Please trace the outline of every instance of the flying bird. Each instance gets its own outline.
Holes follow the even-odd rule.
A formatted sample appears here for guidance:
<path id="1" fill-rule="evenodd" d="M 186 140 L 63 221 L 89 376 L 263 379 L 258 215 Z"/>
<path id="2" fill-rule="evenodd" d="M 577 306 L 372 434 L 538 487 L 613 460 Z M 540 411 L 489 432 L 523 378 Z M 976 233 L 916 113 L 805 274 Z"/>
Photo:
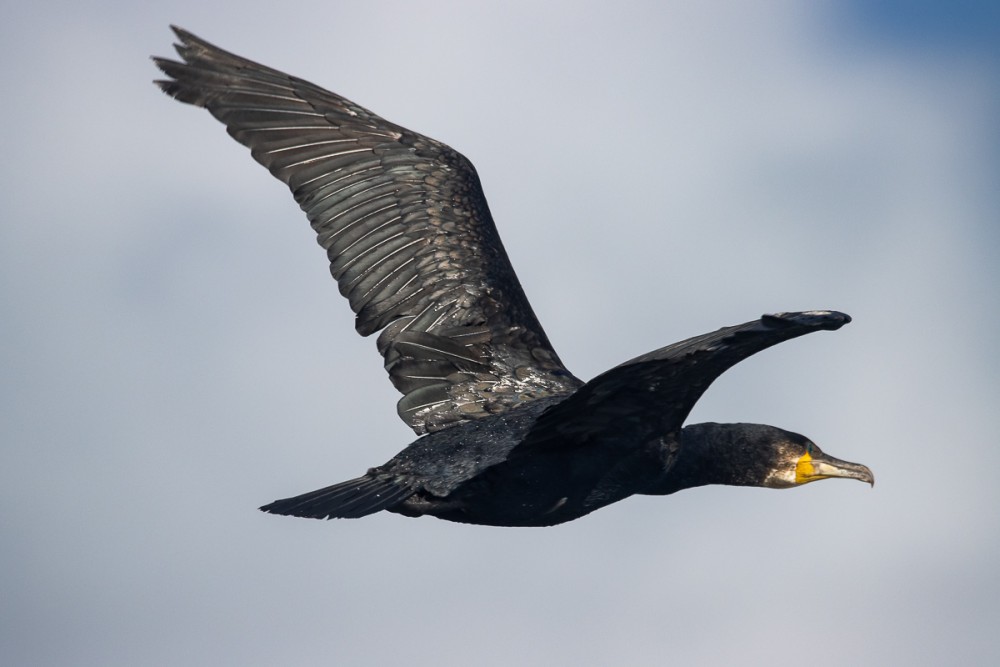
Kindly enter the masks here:
<path id="1" fill-rule="evenodd" d="M 356 330 L 363 336 L 374 334 L 391 382 L 402 393 L 397 414 L 420 436 L 391 460 L 354 479 L 263 506 L 264 512 L 315 518 L 356 518 L 384 510 L 408 516 L 429 515 L 452 521 L 499 526 L 546 526 L 567 522 L 635 494 L 662 495 L 711 483 L 786 489 L 826 478 L 850 478 L 874 484 L 869 468 L 827 455 L 807 437 L 765 424 L 683 424 L 696 402 L 718 376 L 745 358 L 778 343 L 816 331 L 837 329 L 851 321 L 845 313 L 824 310 L 774 314 L 675 343 L 628 361 L 584 383 L 564 367 L 527 301 L 498 235 L 477 174 L 469 160 L 446 145 L 388 121 L 349 100 L 306 81 L 234 55 L 176 27 L 180 60 L 153 58 L 168 79 L 155 82 L 178 101 L 205 108 L 277 178 L 287 184 L 327 252 L 333 277 L 356 315 Z"/>

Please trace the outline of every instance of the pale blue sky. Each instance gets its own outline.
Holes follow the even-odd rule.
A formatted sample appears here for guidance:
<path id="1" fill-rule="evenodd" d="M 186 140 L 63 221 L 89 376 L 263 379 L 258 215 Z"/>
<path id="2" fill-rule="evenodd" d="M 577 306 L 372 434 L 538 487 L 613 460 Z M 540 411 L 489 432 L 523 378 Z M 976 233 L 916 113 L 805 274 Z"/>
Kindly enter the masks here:
<path id="1" fill-rule="evenodd" d="M 0 32 L 5 136 L 0 224 L 0 393 L 0 663 L 14 665 L 422 665 L 901 664 L 994 664 L 1000 661 L 999 493 L 997 487 L 998 326 L 999 24 L 990 3 L 805 2 L 591 3 L 327 2 L 296 3 L 54 3 L 5 7 Z M 535 309 L 563 360 L 582 378 L 674 340 L 776 311 L 836 307 L 856 319 L 842 331 L 795 340 L 754 357 L 722 377 L 697 406 L 691 421 L 754 421 L 803 432 L 832 454 L 871 466 L 877 486 L 832 481 L 786 492 L 709 487 L 662 498 L 632 498 L 565 526 L 546 529 L 495 529 L 384 514 L 357 521 L 318 522 L 263 515 L 257 505 L 348 478 L 386 460 L 410 441 L 372 341 L 358 337 L 307 222 L 288 194 L 204 111 L 180 105 L 155 90 L 149 54 L 172 55 L 169 23 L 176 23 L 228 49 L 326 86 L 403 125 L 451 144 L 476 163 L 504 242 Z"/>

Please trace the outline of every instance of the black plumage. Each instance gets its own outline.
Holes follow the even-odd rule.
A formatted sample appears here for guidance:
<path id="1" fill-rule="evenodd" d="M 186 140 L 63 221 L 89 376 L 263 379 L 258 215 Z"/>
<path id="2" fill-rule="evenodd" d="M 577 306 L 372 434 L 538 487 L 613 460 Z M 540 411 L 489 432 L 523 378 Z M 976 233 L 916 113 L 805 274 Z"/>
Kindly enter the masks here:
<path id="1" fill-rule="evenodd" d="M 328 254 L 332 274 L 356 315 L 356 330 L 366 336 L 381 330 L 377 344 L 393 385 L 402 393 L 398 415 L 422 436 L 390 461 L 359 478 L 262 507 L 267 512 L 313 517 L 359 517 L 381 510 L 492 525 L 548 525 L 567 521 L 633 494 L 662 494 L 709 483 L 786 487 L 828 477 L 848 477 L 873 482 L 869 469 L 827 456 L 805 437 L 768 426 L 745 424 L 682 426 L 690 410 L 715 378 L 739 361 L 774 344 L 818 330 L 836 330 L 851 319 L 833 310 L 778 314 L 682 341 L 636 358 L 584 383 L 564 368 L 527 301 L 498 236 L 475 169 L 467 159 L 444 144 L 402 128 L 337 95 L 302 80 L 224 51 L 176 27 L 182 61 L 153 59 L 170 79 L 156 82 L 166 92 L 180 101 L 207 108 L 252 155 L 290 188 Z"/>

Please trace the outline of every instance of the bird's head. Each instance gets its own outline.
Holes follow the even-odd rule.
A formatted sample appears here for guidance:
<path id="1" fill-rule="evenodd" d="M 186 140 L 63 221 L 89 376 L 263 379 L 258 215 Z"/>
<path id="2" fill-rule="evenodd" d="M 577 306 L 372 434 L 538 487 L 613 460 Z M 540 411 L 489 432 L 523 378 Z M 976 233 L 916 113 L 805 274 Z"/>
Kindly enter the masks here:
<path id="1" fill-rule="evenodd" d="M 789 488 L 824 479 L 841 478 L 860 480 L 873 485 L 875 479 L 870 469 L 863 465 L 838 459 L 823 452 L 819 446 L 804 436 L 769 425 L 740 423 L 734 424 L 701 423 L 687 426 L 683 429 L 680 455 L 676 466 L 668 475 L 669 483 L 667 487 L 674 490 L 707 484 L 724 484 L 773 488 Z"/>
<path id="2" fill-rule="evenodd" d="M 772 426 L 756 425 L 744 425 L 748 427 L 748 446 L 758 451 L 762 460 L 767 466 L 758 485 L 769 488 L 791 488 L 819 480 L 837 478 L 854 479 L 874 485 L 874 478 L 870 469 L 862 464 L 845 461 L 829 455 L 807 437 Z"/>

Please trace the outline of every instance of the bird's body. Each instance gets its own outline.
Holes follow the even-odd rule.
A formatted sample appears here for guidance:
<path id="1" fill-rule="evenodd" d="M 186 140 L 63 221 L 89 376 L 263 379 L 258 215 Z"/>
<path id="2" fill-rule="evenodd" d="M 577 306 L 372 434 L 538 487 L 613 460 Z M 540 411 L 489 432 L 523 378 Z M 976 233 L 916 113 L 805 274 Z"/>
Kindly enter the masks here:
<path id="1" fill-rule="evenodd" d="M 869 469 L 824 455 L 809 439 L 774 427 L 748 424 L 697 424 L 681 429 L 688 413 L 713 380 L 731 366 L 766 347 L 815 331 L 838 329 L 851 318 L 834 310 L 777 314 L 682 341 L 631 360 L 584 384 L 563 366 L 526 300 L 500 241 L 474 168 L 463 156 L 443 144 L 404 129 L 329 91 L 224 51 L 177 28 L 183 63 L 156 58 L 157 65 L 173 79 L 157 83 L 178 100 L 208 108 L 275 176 L 286 183 L 309 218 L 330 260 L 332 273 L 357 316 L 356 327 L 363 336 L 379 331 L 378 346 L 393 384 L 403 393 L 397 412 L 421 437 L 390 461 L 353 480 L 265 506 L 264 511 L 319 518 L 363 516 L 381 510 L 489 525 L 542 526 L 566 522 L 634 494 L 668 494 L 685 488 L 714 483 L 782 488 L 834 476 L 873 481 Z"/>
<path id="2" fill-rule="evenodd" d="M 380 504 L 383 498 L 392 498 L 398 489 L 405 489 L 406 500 L 385 508 L 409 516 L 429 515 L 465 523 L 514 526 L 546 526 L 570 521 L 613 502 L 642 491 L 668 471 L 676 443 L 654 441 L 623 458 L 611 442 L 592 442 L 584 456 L 566 456 L 563 447 L 528 447 L 529 456 L 521 455 L 516 449 L 528 440 L 538 418 L 557 400 L 544 399 L 499 415 L 483 418 L 421 437 L 384 465 L 373 469 L 364 477 L 286 501 L 278 501 L 269 511 L 294 507 L 298 511 L 310 512 L 313 503 L 324 507 L 333 494 L 340 494 L 339 506 L 350 508 L 356 505 L 368 511 L 370 503 Z M 365 488 L 364 483 L 377 482 L 377 486 Z"/>

